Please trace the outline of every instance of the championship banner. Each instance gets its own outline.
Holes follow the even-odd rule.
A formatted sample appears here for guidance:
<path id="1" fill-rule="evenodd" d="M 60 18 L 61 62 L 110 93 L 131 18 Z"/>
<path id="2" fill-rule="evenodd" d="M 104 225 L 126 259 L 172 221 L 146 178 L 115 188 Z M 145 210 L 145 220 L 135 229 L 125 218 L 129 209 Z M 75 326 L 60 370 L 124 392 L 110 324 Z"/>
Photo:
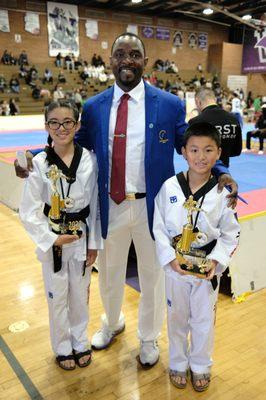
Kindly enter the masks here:
<path id="1" fill-rule="evenodd" d="M 0 10 L 0 31 L 5 32 L 10 32 L 9 19 L 8 15 L 8 11 L 6 10 Z"/>
<path id="2" fill-rule="evenodd" d="M 243 48 L 242 69 L 242 73 L 266 73 L 266 27 L 261 31 L 246 31 L 245 36 Z"/>
<path id="3" fill-rule="evenodd" d="M 199 33 L 198 34 L 198 48 L 202 49 L 203 50 L 207 50 L 208 46 L 208 34 L 206 33 L 201 32 Z"/>
<path id="4" fill-rule="evenodd" d="M 143 37 L 148 38 L 154 38 L 154 28 L 150 26 L 143 26 L 141 29 L 142 35 Z"/>
<path id="5" fill-rule="evenodd" d="M 49 56 L 56 56 L 60 52 L 63 56 L 69 53 L 73 53 L 75 56 L 79 56 L 79 40 L 78 17 L 78 10 L 77 6 L 68 4 L 49 2 L 47 2 L 48 31 L 49 49 Z"/>
<path id="6" fill-rule="evenodd" d="M 93 40 L 97 40 L 98 38 L 98 21 L 90 19 L 87 19 L 85 25 L 86 33 L 86 37 L 87 37 Z"/>
<path id="7" fill-rule="evenodd" d="M 183 32 L 181 31 L 175 31 L 173 38 L 173 46 L 178 48 L 182 48 L 183 46 Z"/>
<path id="8" fill-rule="evenodd" d="M 195 48 L 193 49 L 197 48 L 198 44 L 198 40 L 197 35 L 195 32 L 190 32 L 188 36 L 188 46 L 191 48 Z"/>
<path id="9" fill-rule="evenodd" d="M 166 41 L 170 40 L 170 30 L 168 29 L 163 28 L 159 27 L 156 30 L 156 39 L 162 40 L 166 40 Z"/>
<path id="10" fill-rule="evenodd" d="M 38 35 L 40 32 L 40 27 L 39 14 L 37 13 L 30 12 L 26 12 L 24 19 L 25 25 L 25 31 L 26 31 L 32 34 Z"/>

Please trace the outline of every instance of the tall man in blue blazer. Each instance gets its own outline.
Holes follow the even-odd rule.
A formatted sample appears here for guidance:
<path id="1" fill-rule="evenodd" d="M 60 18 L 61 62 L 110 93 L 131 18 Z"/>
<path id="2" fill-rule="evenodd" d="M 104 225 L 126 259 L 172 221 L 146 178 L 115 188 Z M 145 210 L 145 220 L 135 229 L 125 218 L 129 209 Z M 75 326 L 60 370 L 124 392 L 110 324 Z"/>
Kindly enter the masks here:
<path id="1" fill-rule="evenodd" d="M 125 320 L 121 311 L 124 289 L 128 252 L 132 239 L 136 250 L 141 291 L 139 309 L 138 335 L 140 340 L 140 349 L 139 360 L 143 367 L 152 367 L 159 360 L 159 351 L 157 341 L 164 318 L 164 276 L 156 257 L 152 229 L 154 206 L 154 198 L 165 180 L 174 175 L 173 157 L 175 148 L 180 153 L 183 134 L 186 128 L 184 109 L 179 98 L 146 84 L 142 78 L 143 70 L 148 61 L 142 41 L 133 34 L 126 33 L 119 36 L 113 44 L 110 62 L 116 81 L 113 87 L 88 100 L 84 105 L 81 121 L 81 127 L 77 137 L 78 142 L 85 147 L 91 149 L 96 153 L 99 167 L 99 190 L 102 233 L 105 240 L 104 250 L 99 254 L 99 286 L 105 314 L 102 318 L 102 328 L 92 336 L 92 346 L 96 349 L 103 349 L 109 346 L 116 335 L 124 330 Z M 125 199 L 118 204 L 112 198 L 111 190 L 113 177 L 112 165 L 115 136 L 122 137 L 126 142 L 125 177 Z M 122 96 L 126 93 L 130 96 L 127 102 L 127 121 L 126 134 L 116 134 L 117 115 Z M 217 173 L 228 173 L 227 169 L 221 165 L 217 167 Z M 224 184 L 232 183 L 231 176 L 223 175 Z"/>

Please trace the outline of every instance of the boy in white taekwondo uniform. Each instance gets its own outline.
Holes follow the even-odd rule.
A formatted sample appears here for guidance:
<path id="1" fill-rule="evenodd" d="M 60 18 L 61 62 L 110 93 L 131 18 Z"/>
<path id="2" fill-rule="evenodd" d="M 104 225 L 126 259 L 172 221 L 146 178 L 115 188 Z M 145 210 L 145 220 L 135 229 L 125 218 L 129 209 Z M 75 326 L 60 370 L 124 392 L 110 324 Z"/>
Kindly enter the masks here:
<path id="1" fill-rule="evenodd" d="M 239 225 L 234 211 L 227 206 L 227 190 L 223 189 L 221 193 L 217 193 L 217 180 L 211 173 L 212 168 L 221 155 L 220 140 L 218 131 L 208 123 L 198 123 L 189 127 L 185 134 L 182 152 L 189 165 L 189 170 L 172 177 L 165 181 L 155 199 L 155 208 L 153 230 L 155 238 L 158 258 L 165 271 L 166 281 L 166 292 L 168 315 L 168 327 L 170 362 L 170 381 L 179 388 L 184 388 L 186 384 L 187 371 L 190 367 L 192 384 L 196 391 L 202 391 L 208 388 L 210 380 L 211 357 L 213 346 L 215 314 L 215 305 L 217 300 L 220 276 L 226 268 L 238 243 L 239 233 Z M 206 258 L 211 260 L 206 279 L 202 279 L 192 275 L 188 275 L 181 267 L 176 258 L 175 250 L 172 246 L 172 239 L 182 233 L 183 226 L 187 223 L 187 210 L 182 206 L 191 194 L 203 211 L 197 212 L 193 210 L 194 229 L 197 228 L 206 235 L 205 240 Z M 188 343 L 188 336 L 190 332 L 190 347 Z M 199 244 L 194 247 L 203 247 Z"/>
<path id="2" fill-rule="evenodd" d="M 91 352 L 87 335 L 88 313 L 88 307 L 87 303 L 91 272 L 89 267 L 96 259 L 97 249 L 102 248 L 101 230 L 97 207 L 98 192 L 97 183 L 97 164 L 95 155 L 73 142 L 75 133 L 79 126 L 79 113 L 75 105 L 67 101 L 51 102 L 45 113 L 45 127 L 49 134 L 48 141 L 49 146 L 35 157 L 33 161 L 34 167 L 25 183 L 20 209 L 20 216 L 26 230 L 37 246 L 37 256 L 42 263 L 43 275 L 49 311 L 51 344 L 58 364 L 62 369 L 71 370 L 75 368 L 76 363 L 81 367 L 87 366 L 91 360 Z M 55 189 L 54 184 L 65 205 L 63 215 L 64 223 L 68 226 L 79 221 L 83 235 L 71 234 L 71 230 L 54 232 L 49 223 L 49 214 L 52 194 Z M 61 177 L 51 185 L 51 181 L 48 175 L 52 165 L 56 165 L 68 179 Z M 89 236 L 87 241 L 87 232 Z"/>

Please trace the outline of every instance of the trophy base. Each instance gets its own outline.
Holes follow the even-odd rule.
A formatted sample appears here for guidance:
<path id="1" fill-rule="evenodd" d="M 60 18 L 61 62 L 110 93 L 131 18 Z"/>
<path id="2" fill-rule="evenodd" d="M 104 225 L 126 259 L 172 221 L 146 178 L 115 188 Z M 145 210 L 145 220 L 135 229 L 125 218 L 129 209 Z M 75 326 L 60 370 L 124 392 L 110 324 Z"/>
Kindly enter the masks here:
<path id="1" fill-rule="evenodd" d="M 176 257 L 180 265 L 181 269 L 185 271 L 187 273 L 202 279 L 206 279 L 207 277 L 207 272 L 205 269 L 209 264 L 205 257 L 197 251 L 196 252 L 192 251 L 188 253 L 176 253 Z"/>

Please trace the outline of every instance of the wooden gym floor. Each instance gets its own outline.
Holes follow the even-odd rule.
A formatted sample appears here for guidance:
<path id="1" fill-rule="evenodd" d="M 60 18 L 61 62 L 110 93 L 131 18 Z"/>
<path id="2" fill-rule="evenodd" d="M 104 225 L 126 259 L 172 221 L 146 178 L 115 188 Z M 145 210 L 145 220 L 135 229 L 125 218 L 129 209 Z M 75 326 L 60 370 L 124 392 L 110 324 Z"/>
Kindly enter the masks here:
<path id="1" fill-rule="evenodd" d="M 1 243 L 0 248 L 1 265 L 0 270 L 0 399 L 21 400 L 27 399 L 64 400 L 150 400 L 154 399 L 163 400 L 177 399 L 184 400 L 202 398 L 209 400 L 266 400 L 266 314 L 265 310 L 266 290 L 260 291 L 247 298 L 245 302 L 235 305 L 230 298 L 221 295 L 219 299 L 216 326 L 216 334 L 212 383 L 208 391 L 200 394 L 193 391 L 190 382 L 185 390 L 180 390 L 172 386 L 169 382 L 167 371 L 168 363 L 166 327 L 164 327 L 159 343 L 161 351 L 161 356 L 157 366 L 147 371 L 140 369 L 136 360 L 138 352 L 138 341 L 136 337 L 138 293 L 127 285 L 125 292 L 124 311 L 127 319 L 125 332 L 120 335 L 109 349 L 93 353 L 93 362 L 89 367 L 68 372 L 62 370 L 56 366 L 50 347 L 47 306 L 44 293 L 40 266 L 35 257 L 33 244 L 27 236 L 19 221 L 17 214 L 0 204 Z M 102 309 L 97 286 L 97 274 L 93 274 L 90 295 L 90 306 L 91 320 L 89 330 L 89 335 L 99 328 Z M 27 321 L 29 328 L 21 332 L 12 333 L 9 329 L 10 325 L 19 321 Z"/>

